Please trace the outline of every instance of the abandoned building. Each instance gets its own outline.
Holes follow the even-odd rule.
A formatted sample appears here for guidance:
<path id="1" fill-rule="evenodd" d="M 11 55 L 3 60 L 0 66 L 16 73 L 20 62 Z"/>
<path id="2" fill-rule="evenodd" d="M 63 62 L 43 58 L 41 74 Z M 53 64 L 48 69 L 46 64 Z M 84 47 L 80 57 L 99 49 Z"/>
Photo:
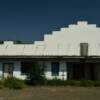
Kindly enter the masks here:
<path id="1" fill-rule="evenodd" d="M 45 34 L 44 36 L 44 40 L 42 41 L 34 41 L 34 43 L 32 44 L 17 44 L 13 42 L 15 41 L 5 41 L 1 44 L 0 45 L 0 78 L 3 78 L 8 76 L 11 75 L 13 76 L 24 80 L 26 77 L 27 71 L 31 66 L 33 61 L 37 61 L 41 66 L 45 66 L 45 68 L 44 72 L 47 79 L 52 79 L 56 78 L 64 80 L 72 80 L 70 79 L 77 80 L 85 79 L 90 80 L 100 80 L 100 28 L 98 27 L 94 24 L 88 24 L 88 22 L 84 21 L 78 21 L 77 24 L 72 24 L 67 27 L 62 28 L 58 31 L 54 31 L 50 34 Z"/>

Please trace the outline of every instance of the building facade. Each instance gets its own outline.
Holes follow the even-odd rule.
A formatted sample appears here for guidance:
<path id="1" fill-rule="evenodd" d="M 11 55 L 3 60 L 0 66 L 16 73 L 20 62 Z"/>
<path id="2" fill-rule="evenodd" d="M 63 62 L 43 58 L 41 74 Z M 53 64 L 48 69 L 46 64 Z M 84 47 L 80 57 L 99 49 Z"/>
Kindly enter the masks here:
<path id="1" fill-rule="evenodd" d="M 18 78 L 23 79 L 23 80 L 26 79 L 27 70 L 29 69 L 34 61 L 37 61 L 41 66 L 45 66 L 45 70 L 44 72 L 47 79 L 52 79 L 56 78 L 64 80 L 72 80 L 70 79 L 78 80 L 82 79 L 95 80 L 100 80 L 100 28 L 98 27 L 94 24 L 89 24 L 85 21 L 80 21 L 76 23 L 78 24 L 72 24 L 67 27 L 62 28 L 58 31 L 53 31 L 52 34 L 45 34 L 44 36 L 44 40 L 42 41 L 36 41 L 32 44 L 15 44 L 14 41 L 4 41 L 4 43 L 2 44 L 0 44 L 0 77 L 3 78 L 7 77 L 7 76 L 11 75 Z"/>

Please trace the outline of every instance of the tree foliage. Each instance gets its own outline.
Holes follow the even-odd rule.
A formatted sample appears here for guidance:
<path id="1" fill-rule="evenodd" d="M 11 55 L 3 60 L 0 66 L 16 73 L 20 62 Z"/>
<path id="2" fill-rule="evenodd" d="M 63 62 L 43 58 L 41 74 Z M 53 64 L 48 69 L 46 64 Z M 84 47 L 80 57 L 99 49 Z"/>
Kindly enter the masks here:
<path id="1" fill-rule="evenodd" d="M 44 68 L 41 66 L 36 62 L 34 62 L 28 72 L 28 78 L 30 82 L 30 84 L 35 85 L 39 85 L 43 83 L 44 83 L 45 78 L 44 73 Z"/>

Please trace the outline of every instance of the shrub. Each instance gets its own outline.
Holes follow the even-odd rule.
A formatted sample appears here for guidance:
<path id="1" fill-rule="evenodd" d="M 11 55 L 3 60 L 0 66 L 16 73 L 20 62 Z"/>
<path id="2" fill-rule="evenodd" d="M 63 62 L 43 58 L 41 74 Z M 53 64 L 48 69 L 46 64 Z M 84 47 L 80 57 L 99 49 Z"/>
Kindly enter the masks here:
<path id="1" fill-rule="evenodd" d="M 0 80 L 0 89 L 4 88 L 3 87 L 3 82 L 4 81 Z"/>
<path id="2" fill-rule="evenodd" d="M 49 86 L 47 85 L 52 86 L 81 86 L 85 87 L 96 86 L 100 86 L 100 82 L 98 79 L 97 81 L 93 80 L 62 80 L 58 79 L 55 79 L 51 80 L 45 80 L 45 84 L 43 85 L 45 85 Z"/>
<path id="3" fill-rule="evenodd" d="M 68 80 L 67 83 L 67 85 L 74 86 L 80 86 L 80 81 L 76 80 Z"/>
<path id="4" fill-rule="evenodd" d="M 63 86 L 67 85 L 66 82 L 66 81 L 58 79 L 55 79 L 51 80 L 47 80 L 45 81 L 45 85 L 56 86 Z"/>
<path id="5" fill-rule="evenodd" d="M 84 87 L 90 86 L 94 86 L 94 81 L 90 80 L 81 80 L 80 82 L 80 86 L 86 86 Z"/>
<path id="6" fill-rule="evenodd" d="M 42 67 L 36 62 L 35 61 L 28 72 L 28 76 L 27 74 L 28 77 L 27 78 L 29 79 L 29 83 L 32 85 L 40 85 L 44 84 L 45 80 L 44 72 L 44 68 L 43 67 L 45 66 Z"/>
<path id="7" fill-rule="evenodd" d="M 18 79 L 14 77 L 9 77 L 5 79 L 4 80 L 4 86 L 9 88 L 12 89 L 22 89 L 24 86 L 24 82 L 23 81 Z"/>
<path id="8" fill-rule="evenodd" d="M 100 81 L 98 80 L 99 81 L 94 81 L 94 86 L 100 86 Z"/>
<path id="9" fill-rule="evenodd" d="M 80 86 L 80 81 L 72 80 L 62 80 L 58 79 L 54 79 L 52 80 L 48 80 L 46 81 L 46 85 L 55 86 L 68 86 L 68 85 L 72 86 L 76 85 L 74 86 Z"/>
<path id="10" fill-rule="evenodd" d="M 84 80 L 62 80 L 58 79 L 55 79 L 51 80 L 47 80 L 45 81 L 45 85 L 49 86 L 47 85 L 52 86 L 82 86 L 86 87 L 93 86 L 100 86 L 100 81 Z"/>

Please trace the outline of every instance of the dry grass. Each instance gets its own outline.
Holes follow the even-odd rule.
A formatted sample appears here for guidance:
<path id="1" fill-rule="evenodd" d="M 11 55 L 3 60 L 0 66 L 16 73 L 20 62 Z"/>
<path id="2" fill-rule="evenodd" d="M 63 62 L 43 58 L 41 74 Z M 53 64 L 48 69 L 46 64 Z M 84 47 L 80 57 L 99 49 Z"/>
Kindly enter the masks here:
<path id="1" fill-rule="evenodd" d="M 100 87 L 71 87 L 68 86 L 64 87 L 29 87 L 21 90 L 17 90 L 1 89 L 0 92 L 0 100 L 100 100 Z"/>

